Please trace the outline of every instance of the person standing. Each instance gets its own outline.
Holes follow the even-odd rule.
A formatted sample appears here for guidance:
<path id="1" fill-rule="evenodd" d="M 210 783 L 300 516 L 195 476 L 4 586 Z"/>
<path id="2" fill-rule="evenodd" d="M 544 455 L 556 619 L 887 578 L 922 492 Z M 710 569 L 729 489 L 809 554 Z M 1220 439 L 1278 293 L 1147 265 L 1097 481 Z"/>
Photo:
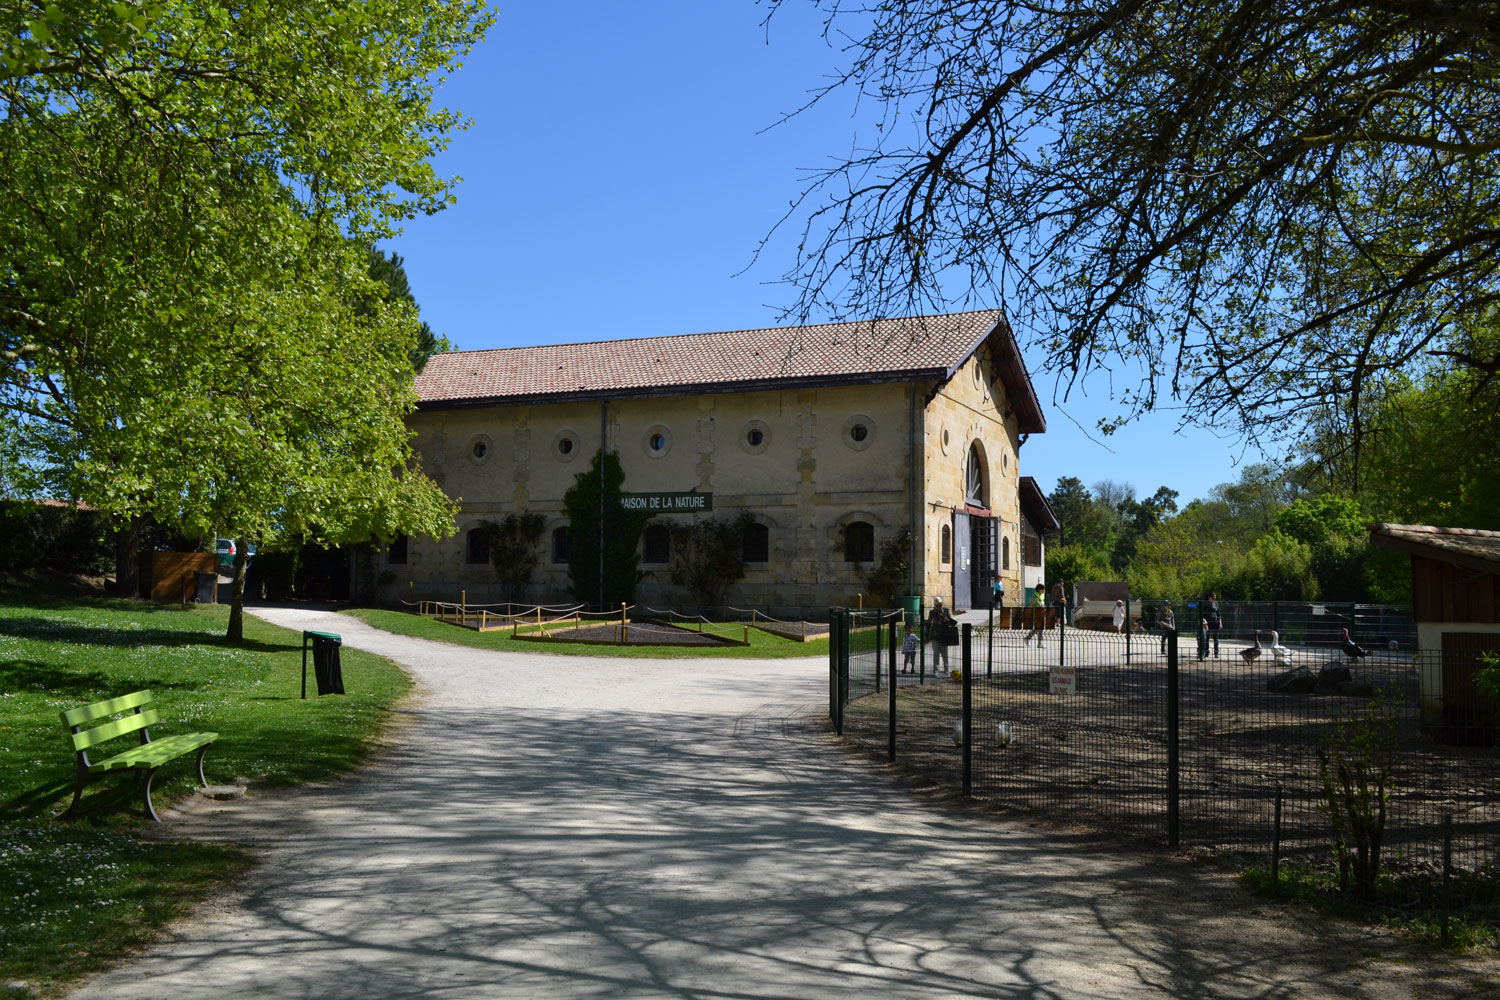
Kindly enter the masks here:
<path id="1" fill-rule="evenodd" d="M 1116 633 L 1120 633 L 1126 617 L 1126 609 L 1123 599 L 1117 599 L 1113 611 L 1113 626 Z"/>
<path id="2" fill-rule="evenodd" d="M 1161 631 L 1161 654 L 1166 655 L 1170 633 L 1176 629 L 1175 616 L 1170 600 L 1164 600 L 1158 621 Z"/>
<path id="3" fill-rule="evenodd" d="M 1052 591 L 1052 602 L 1057 609 L 1057 622 L 1059 629 L 1064 625 L 1067 609 L 1067 595 L 1065 579 L 1059 578 L 1054 585 Z"/>
<path id="4" fill-rule="evenodd" d="M 1210 632 L 1207 618 L 1201 619 L 1197 638 L 1197 658 L 1200 662 L 1205 660 L 1208 654 L 1209 646 L 1209 636 Z"/>
<path id="5" fill-rule="evenodd" d="M 908 626 L 902 643 L 903 663 L 902 673 L 915 673 L 915 659 L 920 643 L 918 636 L 912 628 Z"/>
<path id="6" fill-rule="evenodd" d="M 1023 639 L 1023 645 L 1027 645 L 1034 636 L 1040 642 L 1045 623 L 1045 597 L 1046 593 L 1044 584 L 1038 583 L 1034 589 L 1027 594 L 1026 607 L 1034 610 L 1029 612 L 1032 616 L 1032 626 Z"/>
<path id="7" fill-rule="evenodd" d="M 949 624 L 953 621 L 939 597 L 936 599 L 927 619 L 928 629 L 928 639 L 933 645 L 933 668 L 946 670 L 948 662 L 948 648 L 946 642 Z"/>
<path id="8" fill-rule="evenodd" d="M 1212 642 L 1212 650 L 1214 658 L 1220 658 L 1220 632 L 1222 628 L 1222 616 L 1216 592 L 1209 592 L 1207 596 L 1205 616 Z"/>

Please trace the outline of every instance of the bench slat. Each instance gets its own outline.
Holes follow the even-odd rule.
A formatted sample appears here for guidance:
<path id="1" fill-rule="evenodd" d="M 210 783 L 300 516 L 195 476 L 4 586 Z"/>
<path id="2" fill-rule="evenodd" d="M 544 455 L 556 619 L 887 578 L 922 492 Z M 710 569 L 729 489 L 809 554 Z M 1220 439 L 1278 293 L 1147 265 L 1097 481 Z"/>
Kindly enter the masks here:
<path id="1" fill-rule="evenodd" d="M 107 740 L 157 724 L 159 720 L 159 714 L 153 706 L 137 714 L 130 714 L 120 719 L 107 722 L 71 735 L 74 751 L 85 750 Z"/>
<path id="2" fill-rule="evenodd" d="M 218 734 L 210 732 L 179 734 L 136 747 L 108 759 L 91 764 L 90 771 L 97 772 L 129 768 L 152 768 L 216 741 Z"/>
<path id="3" fill-rule="evenodd" d="M 132 709 L 153 702 L 154 698 L 150 690 L 142 690 L 118 697 L 75 708 L 61 713 L 63 722 L 69 728 Z"/>

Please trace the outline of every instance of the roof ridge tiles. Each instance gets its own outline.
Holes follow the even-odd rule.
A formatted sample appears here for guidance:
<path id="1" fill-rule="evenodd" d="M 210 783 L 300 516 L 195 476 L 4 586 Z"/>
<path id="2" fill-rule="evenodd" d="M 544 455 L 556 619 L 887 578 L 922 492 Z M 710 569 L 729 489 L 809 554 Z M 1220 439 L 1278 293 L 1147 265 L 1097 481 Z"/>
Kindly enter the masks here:
<path id="1" fill-rule="evenodd" d="M 929 313 L 910 316 L 898 316 L 822 322 L 790 326 L 763 326 L 714 331 L 699 331 L 675 334 L 651 334 L 643 336 L 542 344 L 517 345 L 506 347 L 460 349 L 433 355 L 434 359 L 447 356 L 497 353 L 519 351 L 593 347 L 605 344 L 630 344 L 653 340 L 676 340 L 709 337 L 719 337 L 754 333 L 817 330 L 825 328 L 871 326 L 878 324 L 898 324 L 917 323 L 924 320 L 952 320 L 980 315 L 998 315 L 999 309 L 991 308 L 948 313 Z"/>

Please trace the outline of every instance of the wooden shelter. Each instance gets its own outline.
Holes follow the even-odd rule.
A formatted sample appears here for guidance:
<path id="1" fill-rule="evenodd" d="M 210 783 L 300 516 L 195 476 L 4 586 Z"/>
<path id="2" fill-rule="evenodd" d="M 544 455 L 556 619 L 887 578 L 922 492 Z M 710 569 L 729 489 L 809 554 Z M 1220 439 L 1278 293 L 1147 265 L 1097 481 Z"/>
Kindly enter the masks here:
<path id="1" fill-rule="evenodd" d="M 1421 705 L 1423 722 L 1460 741 L 1493 742 L 1500 720 L 1500 703 L 1478 692 L 1473 677 L 1483 665 L 1481 655 L 1490 652 L 1500 654 L 1500 531 L 1379 523 L 1370 526 L 1372 544 L 1411 555 L 1413 614 L 1418 633 L 1418 661 L 1421 665 Z"/>

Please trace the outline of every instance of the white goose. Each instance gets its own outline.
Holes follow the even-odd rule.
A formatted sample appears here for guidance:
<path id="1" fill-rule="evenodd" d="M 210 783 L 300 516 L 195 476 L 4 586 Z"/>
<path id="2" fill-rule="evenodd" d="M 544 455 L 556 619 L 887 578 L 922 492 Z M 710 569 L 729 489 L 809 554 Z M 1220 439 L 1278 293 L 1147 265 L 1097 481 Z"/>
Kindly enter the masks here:
<path id="1" fill-rule="evenodd" d="M 1292 666 L 1292 654 L 1291 650 L 1279 644 L 1279 634 L 1274 630 L 1269 630 L 1271 639 L 1270 651 L 1274 660 L 1279 666 L 1288 667 Z"/>

